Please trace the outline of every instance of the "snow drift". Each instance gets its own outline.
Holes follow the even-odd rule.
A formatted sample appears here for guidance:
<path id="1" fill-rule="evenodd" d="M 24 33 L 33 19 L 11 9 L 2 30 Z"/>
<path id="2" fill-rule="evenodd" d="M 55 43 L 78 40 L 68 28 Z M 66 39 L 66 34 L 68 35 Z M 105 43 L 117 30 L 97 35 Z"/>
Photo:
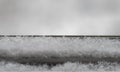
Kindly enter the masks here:
<path id="1" fill-rule="evenodd" d="M 120 65 L 118 64 L 120 61 L 120 44 L 119 37 L 115 38 L 116 39 L 109 37 L 111 38 L 107 37 L 34 37 L 14 36 L 16 37 L 1 36 L 0 39 L 0 71 L 75 71 L 73 72 L 78 71 L 119 71 L 120 69 Z M 56 64 L 56 66 L 50 66 L 46 64 Z M 60 64 L 63 63 L 65 64 Z M 38 64 L 40 65 L 37 65 Z"/>
<path id="2" fill-rule="evenodd" d="M 0 62 L 0 71 L 11 71 L 22 72 L 20 71 L 25 72 L 31 71 L 36 72 L 58 72 L 56 71 L 65 72 L 67 71 L 72 72 L 86 71 L 85 72 L 87 71 L 88 72 L 92 71 L 90 72 L 96 71 L 100 72 L 98 71 L 105 71 L 103 72 L 107 71 L 105 72 L 112 71 L 120 71 L 120 65 L 116 63 L 111 63 L 113 64 L 105 62 L 100 62 L 96 65 L 90 63 L 88 64 L 83 64 L 79 63 L 75 62 L 77 63 L 72 63 L 68 62 L 62 65 L 57 65 L 50 68 L 48 65 L 45 65 L 41 66 L 43 65 L 36 66 L 24 65 L 16 63 L 12 63 Z"/>
<path id="3" fill-rule="evenodd" d="M 84 39 L 76 38 L 61 38 L 45 37 L 4 37 L 0 39 L 0 52 L 1 50 L 0 54 L 4 53 L 4 55 L 18 56 L 21 55 L 30 55 L 28 56 L 32 55 L 47 56 L 76 56 L 89 55 L 97 57 L 106 57 L 104 56 L 116 57 L 120 56 L 119 53 L 120 55 L 120 41 L 118 40 L 114 40 L 116 39 L 111 40 L 106 38 L 82 38 Z"/>
<path id="4" fill-rule="evenodd" d="M 64 63 L 69 61 L 72 62 L 93 63 L 98 63 L 99 61 L 116 62 L 120 62 L 120 41 L 117 39 L 102 38 L 98 37 L 86 37 L 82 38 L 78 37 L 42 37 L 23 37 L 17 36 L 19 37 L 1 37 L 0 40 L 0 60 L 3 61 L 9 61 L 16 62 L 24 64 L 49 64 Z"/>

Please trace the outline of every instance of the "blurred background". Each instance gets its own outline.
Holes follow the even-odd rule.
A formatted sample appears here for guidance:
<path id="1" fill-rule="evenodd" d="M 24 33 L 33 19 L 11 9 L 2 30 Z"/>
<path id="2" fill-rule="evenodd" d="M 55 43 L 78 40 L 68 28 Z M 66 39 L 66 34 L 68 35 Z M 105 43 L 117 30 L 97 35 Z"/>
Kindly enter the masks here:
<path id="1" fill-rule="evenodd" d="M 120 0 L 0 0 L 0 34 L 1 34 L 10 35 L 8 34 L 14 35 L 12 34 L 19 35 L 34 35 L 32 34 L 39 35 L 120 35 Z"/>

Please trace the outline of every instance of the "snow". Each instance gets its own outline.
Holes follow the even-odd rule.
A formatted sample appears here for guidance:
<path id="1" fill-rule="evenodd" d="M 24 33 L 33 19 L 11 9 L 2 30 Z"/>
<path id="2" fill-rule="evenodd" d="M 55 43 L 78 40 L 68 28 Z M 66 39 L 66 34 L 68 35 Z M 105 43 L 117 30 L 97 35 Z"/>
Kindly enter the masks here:
<path id="1" fill-rule="evenodd" d="M 12 63 L 0 62 L 0 71 L 25 71 L 23 72 L 28 71 L 52 71 L 50 72 L 54 71 L 52 72 L 57 71 L 62 71 L 63 72 L 70 71 L 74 72 L 73 71 L 75 72 L 80 71 L 120 71 L 120 65 L 116 63 L 111 63 L 113 64 L 105 62 L 100 62 L 100 63 L 96 65 L 89 63 L 91 64 L 84 64 L 76 63 L 72 63 L 68 62 L 62 65 L 59 65 L 51 67 L 51 68 L 46 65 L 41 66 L 43 65 L 35 66 L 25 65 L 14 63 Z"/>
<path id="2" fill-rule="evenodd" d="M 4 54 L 3 53 L 7 55 L 15 56 L 24 55 L 28 56 L 31 55 L 48 56 L 58 56 L 62 57 L 67 56 L 76 56 L 89 55 L 95 57 L 107 57 L 105 56 L 114 57 L 119 57 L 120 55 L 120 41 L 116 39 L 111 40 L 107 38 L 82 38 L 84 39 L 76 38 L 65 38 L 67 37 L 61 38 L 44 37 L 4 37 L 0 39 L 0 54 Z"/>
<path id="3" fill-rule="evenodd" d="M 99 38 L 92 38 L 88 37 L 84 38 L 73 38 L 61 37 L 63 38 L 57 37 L 56 38 L 50 37 L 1 37 L 0 40 L 0 55 L 11 56 L 22 56 L 20 55 L 29 56 L 41 56 L 45 57 L 54 56 L 63 57 L 78 56 L 82 56 L 86 55 L 96 57 L 120 57 L 120 41 L 117 39 Z M 76 62 L 74 63 L 68 62 L 62 65 L 60 65 L 54 66 L 50 68 L 49 66 L 45 65 L 41 65 L 37 66 L 33 65 L 24 65 L 22 64 L 9 62 L 1 61 L 0 64 L 0 71 L 119 71 L 120 69 L 120 65 L 116 63 L 102 62 L 100 62 L 97 64 L 88 63 L 90 64 L 84 64 Z"/>

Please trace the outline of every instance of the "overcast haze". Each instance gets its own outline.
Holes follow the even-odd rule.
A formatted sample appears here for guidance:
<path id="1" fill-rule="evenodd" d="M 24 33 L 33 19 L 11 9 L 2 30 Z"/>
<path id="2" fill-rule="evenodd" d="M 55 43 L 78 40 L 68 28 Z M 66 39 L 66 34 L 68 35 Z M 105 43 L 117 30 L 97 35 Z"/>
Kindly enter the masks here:
<path id="1" fill-rule="evenodd" d="M 22 35 L 20 34 L 28 35 L 26 34 L 48 35 L 119 35 L 120 33 L 120 0 L 0 0 L 0 34 L 17 34 Z"/>

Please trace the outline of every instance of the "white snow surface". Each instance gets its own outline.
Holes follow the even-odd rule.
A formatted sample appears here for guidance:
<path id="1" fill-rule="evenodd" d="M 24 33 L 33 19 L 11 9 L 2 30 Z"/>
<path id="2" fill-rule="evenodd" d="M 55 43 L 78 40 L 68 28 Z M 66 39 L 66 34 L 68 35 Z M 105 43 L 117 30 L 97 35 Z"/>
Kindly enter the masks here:
<path id="1" fill-rule="evenodd" d="M 75 72 L 82 71 L 120 71 L 120 65 L 116 63 L 111 63 L 113 64 L 105 62 L 101 62 L 96 65 L 89 63 L 91 64 L 84 64 L 76 63 L 72 63 L 68 62 L 62 65 L 60 65 L 54 66 L 50 68 L 50 67 L 46 65 L 42 65 L 36 66 L 25 65 L 14 63 L 12 63 L 0 62 L 0 71 L 25 71 L 23 72 L 28 71 L 26 72 L 31 71 L 41 71 L 39 72 L 43 71 L 41 72 L 46 71 L 48 71 L 53 72 L 51 71 L 55 72 L 53 71 L 57 72 L 60 71 L 64 72 L 69 71 Z"/>
<path id="2" fill-rule="evenodd" d="M 108 56 L 113 57 L 119 57 L 120 55 L 120 41 L 117 39 L 99 38 L 82 38 L 84 39 L 76 38 L 68 38 L 64 37 L 62 38 L 44 37 L 1 37 L 0 40 L 0 54 L 3 55 L 8 55 L 15 56 L 24 55 L 28 56 L 32 55 L 49 56 L 55 55 L 56 56 L 62 56 L 60 57 L 67 56 L 78 56 L 87 55 L 91 55 L 95 57 L 104 57 Z M 87 64 L 83 64 L 75 62 L 75 63 L 68 62 L 62 65 L 52 66 L 54 67 L 49 68 L 49 66 L 45 65 L 34 66 L 26 65 L 15 63 L 2 61 L 1 63 L 0 61 L 0 71 L 36 71 L 64 71 L 62 72 L 71 71 L 75 72 L 82 71 L 120 71 L 120 65 L 116 63 L 100 62 L 97 64 L 90 64 L 92 63 Z"/>
<path id="3" fill-rule="evenodd" d="M 120 41 L 116 39 L 113 39 L 111 40 L 107 38 L 86 38 L 82 39 L 78 38 L 67 38 L 65 37 L 61 38 L 45 37 L 4 37 L 0 39 L 0 54 L 15 56 L 24 55 L 28 56 L 32 55 L 45 56 L 64 56 L 62 57 L 67 56 L 75 56 L 90 55 L 96 57 L 107 57 L 105 56 L 114 57 L 119 57 L 120 55 Z"/>

